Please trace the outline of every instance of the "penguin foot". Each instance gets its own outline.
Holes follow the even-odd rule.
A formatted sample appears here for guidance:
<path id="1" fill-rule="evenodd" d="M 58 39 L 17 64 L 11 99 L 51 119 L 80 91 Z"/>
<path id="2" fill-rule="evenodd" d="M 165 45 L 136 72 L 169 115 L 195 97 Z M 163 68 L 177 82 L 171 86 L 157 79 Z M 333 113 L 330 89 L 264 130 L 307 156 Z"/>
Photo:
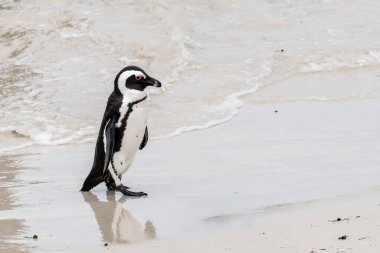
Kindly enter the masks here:
<path id="1" fill-rule="evenodd" d="M 128 187 L 125 186 L 121 184 L 115 189 L 117 190 L 124 194 L 124 195 L 129 196 L 138 197 L 147 196 L 147 194 L 143 192 L 133 192 L 128 190 Z"/>
<path id="2" fill-rule="evenodd" d="M 116 186 L 114 182 L 105 182 L 106 186 L 108 191 L 115 191 L 116 190 Z"/>
<path id="3" fill-rule="evenodd" d="M 116 184 L 113 182 L 105 182 L 106 186 L 108 191 L 116 191 L 117 189 Z M 129 188 L 130 187 L 125 186 L 128 190 Z"/>

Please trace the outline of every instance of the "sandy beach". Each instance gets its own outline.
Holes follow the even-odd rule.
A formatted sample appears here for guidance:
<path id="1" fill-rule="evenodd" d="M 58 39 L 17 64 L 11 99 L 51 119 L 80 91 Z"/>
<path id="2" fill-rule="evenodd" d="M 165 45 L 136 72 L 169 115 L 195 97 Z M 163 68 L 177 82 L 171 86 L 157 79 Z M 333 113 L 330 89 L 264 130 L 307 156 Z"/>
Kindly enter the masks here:
<path id="1" fill-rule="evenodd" d="M 380 2 L 373 0 L 328 0 L 310 1 L 238 0 L 200 1 L 196 0 L 120 1 L 17 0 L 0 2 L 0 253 L 85 253 L 89 252 L 178 253 L 252 253 L 380 253 L 380 169 Z M 84 194 L 79 191 L 92 165 L 96 139 L 109 94 L 114 90 L 115 78 L 122 68 L 136 65 L 163 84 L 161 88 L 146 87 L 148 109 L 139 111 L 136 129 L 144 131 L 146 115 L 150 137 L 147 146 L 138 152 L 131 167 L 121 180 L 134 191 L 148 192 L 149 196 L 137 199 L 125 197 L 119 192 L 107 192 L 104 183 Z M 141 71 L 135 78 L 116 81 L 116 89 L 124 90 L 125 97 L 143 88 Z M 131 139 L 142 138 L 140 133 L 133 133 Z"/>
<path id="2" fill-rule="evenodd" d="M 210 221 L 223 226 L 211 233 L 195 233 L 185 236 L 147 242 L 143 244 L 126 246 L 117 245 L 89 248 L 78 252 L 92 251 L 97 252 L 151 252 L 271 252 L 305 252 L 309 253 L 324 252 L 378 252 L 379 246 L 378 235 L 380 231 L 379 202 L 376 200 L 380 189 L 375 189 L 371 191 L 349 196 L 342 196 L 329 199 L 298 203 L 270 206 L 252 213 L 227 217 L 215 217 Z"/>
<path id="3" fill-rule="evenodd" d="M 380 100 L 375 98 L 358 100 L 282 102 L 268 104 L 253 100 L 231 121 L 207 130 L 191 132 L 180 136 L 150 142 L 146 150 L 138 154 L 134 166 L 126 175 L 124 182 L 134 190 L 144 190 L 150 195 L 146 198 L 134 199 L 123 197 L 118 193 L 107 192 L 103 184 L 89 193 L 79 193 L 82 181 L 91 165 L 94 145 L 88 144 L 32 148 L 21 151 L 16 155 L 2 157 L 3 175 L 1 222 L 9 229 L 1 231 L 2 252 L 18 252 L 14 250 L 30 252 L 260 252 L 378 252 L 380 242 L 376 235 L 380 232 L 378 166 L 380 133 L 378 129 Z M 376 70 L 367 73 L 377 80 L 373 74 Z M 335 81 L 336 75 L 332 74 L 330 80 Z M 39 235 L 37 240 L 32 239 L 32 235 Z"/>

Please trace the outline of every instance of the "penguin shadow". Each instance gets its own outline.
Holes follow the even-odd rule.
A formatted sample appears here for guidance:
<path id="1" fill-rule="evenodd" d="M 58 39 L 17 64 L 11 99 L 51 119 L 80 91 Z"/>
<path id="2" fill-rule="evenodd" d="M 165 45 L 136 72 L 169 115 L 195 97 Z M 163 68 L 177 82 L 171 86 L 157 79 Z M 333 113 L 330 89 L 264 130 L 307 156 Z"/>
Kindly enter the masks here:
<path id="1" fill-rule="evenodd" d="M 124 208 L 124 204 L 129 198 L 123 195 L 119 200 L 115 200 L 115 192 L 107 191 L 107 201 L 100 201 L 96 195 L 90 192 L 82 192 L 85 202 L 89 204 L 95 215 L 96 220 L 104 242 L 111 243 L 125 244 L 136 243 L 155 238 L 156 236 L 156 229 L 151 221 L 147 220 L 144 227 L 140 224 L 140 222 L 133 217 L 131 213 Z"/>

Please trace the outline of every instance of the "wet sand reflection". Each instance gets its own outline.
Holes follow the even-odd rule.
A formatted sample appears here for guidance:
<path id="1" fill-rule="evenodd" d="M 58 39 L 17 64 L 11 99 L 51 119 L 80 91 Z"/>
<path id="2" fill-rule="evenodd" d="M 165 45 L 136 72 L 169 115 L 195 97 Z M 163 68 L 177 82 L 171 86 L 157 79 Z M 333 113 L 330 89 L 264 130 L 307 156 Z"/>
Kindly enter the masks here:
<path id="1" fill-rule="evenodd" d="M 84 199 L 91 207 L 94 213 L 101 233 L 104 241 L 110 243 L 136 243 L 155 238 L 156 234 L 156 229 L 151 221 L 147 220 L 144 227 L 140 224 L 140 222 L 134 218 L 130 212 L 125 209 L 124 204 L 129 197 L 123 196 L 118 200 L 115 199 L 115 192 L 107 191 L 107 201 L 100 201 L 96 195 L 90 192 L 82 192 Z"/>
<path id="2" fill-rule="evenodd" d="M 15 164 L 15 161 L 18 161 L 18 156 L 7 156 L 3 155 L 5 156 L 0 157 L 0 213 L 3 211 L 13 210 L 23 206 L 15 203 L 20 202 L 14 194 L 14 193 L 18 187 L 23 186 L 23 183 L 18 181 L 17 178 L 20 172 L 21 168 Z M 22 219 L 2 219 L 0 214 L 0 252 L 23 252 L 24 245 L 22 245 L 22 239 L 20 239 L 27 229 L 24 223 L 26 221 Z"/>

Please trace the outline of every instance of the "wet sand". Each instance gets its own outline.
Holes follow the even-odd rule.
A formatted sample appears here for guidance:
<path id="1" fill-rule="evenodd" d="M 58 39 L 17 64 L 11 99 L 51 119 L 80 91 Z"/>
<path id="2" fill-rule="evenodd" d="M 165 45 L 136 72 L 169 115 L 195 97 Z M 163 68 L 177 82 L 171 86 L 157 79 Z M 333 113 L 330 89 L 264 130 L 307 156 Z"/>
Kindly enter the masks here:
<path id="1" fill-rule="evenodd" d="M 0 212 L 7 210 L 11 210 L 16 208 L 21 205 L 15 203 L 16 201 L 12 193 L 15 191 L 19 183 L 17 182 L 16 175 L 20 173 L 18 168 L 12 165 L 12 159 L 4 157 L 0 159 L 0 166 L 1 170 L 0 179 Z M 19 252 L 24 252 L 20 245 L 8 240 L 15 238 L 20 237 L 24 232 L 25 227 L 23 223 L 23 219 L 0 219 L 0 252 L 8 253 Z"/>
<path id="2" fill-rule="evenodd" d="M 301 252 L 312 253 L 363 252 L 374 253 L 379 251 L 380 243 L 378 236 L 380 232 L 379 197 L 380 189 L 375 189 L 371 191 L 349 196 L 342 196 L 329 199 L 286 205 L 269 206 L 259 214 L 244 215 L 242 216 L 236 215 L 227 219 L 216 220 L 213 222 L 224 223 L 224 228 L 207 234 L 201 233 L 167 239 L 151 241 L 143 244 L 125 246 L 117 245 L 100 246 L 80 251 L 85 252 L 90 250 L 94 252 L 136 252 L 206 252 L 265 252 L 270 253 L 281 252 L 288 253 Z"/>
<path id="3" fill-rule="evenodd" d="M 371 99 L 322 102 L 317 101 L 285 103 L 253 103 L 244 107 L 238 117 L 227 123 L 207 130 L 188 133 L 177 137 L 149 142 L 147 148 L 139 153 L 132 167 L 123 180 L 132 190 L 149 192 L 148 198 L 134 199 L 122 197 L 119 193 L 107 193 L 103 184 L 89 193 L 80 193 L 79 189 L 91 166 L 94 144 L 52 146 L 33 148 L 22 151 L 23 155 L 2 157 L 2 178 L 0 219 L 2 224 L 0 243 L 5 252 L 18 252 L 14 248 L 36 252 L 105 252 L 112 248 L 112 252 L 300 252 L 378 252 L 380 216 L 378 197 L 380 172 L 378 168 L 380 147 L 379 117 L 380 99 Z M 350 219 L 339 222 L 330 222 L 338 217 Z M 348 235 L 347 240 L 338 240 L 342 235 Z M 24 237 L 38 235 L 38 240 Z"/>

